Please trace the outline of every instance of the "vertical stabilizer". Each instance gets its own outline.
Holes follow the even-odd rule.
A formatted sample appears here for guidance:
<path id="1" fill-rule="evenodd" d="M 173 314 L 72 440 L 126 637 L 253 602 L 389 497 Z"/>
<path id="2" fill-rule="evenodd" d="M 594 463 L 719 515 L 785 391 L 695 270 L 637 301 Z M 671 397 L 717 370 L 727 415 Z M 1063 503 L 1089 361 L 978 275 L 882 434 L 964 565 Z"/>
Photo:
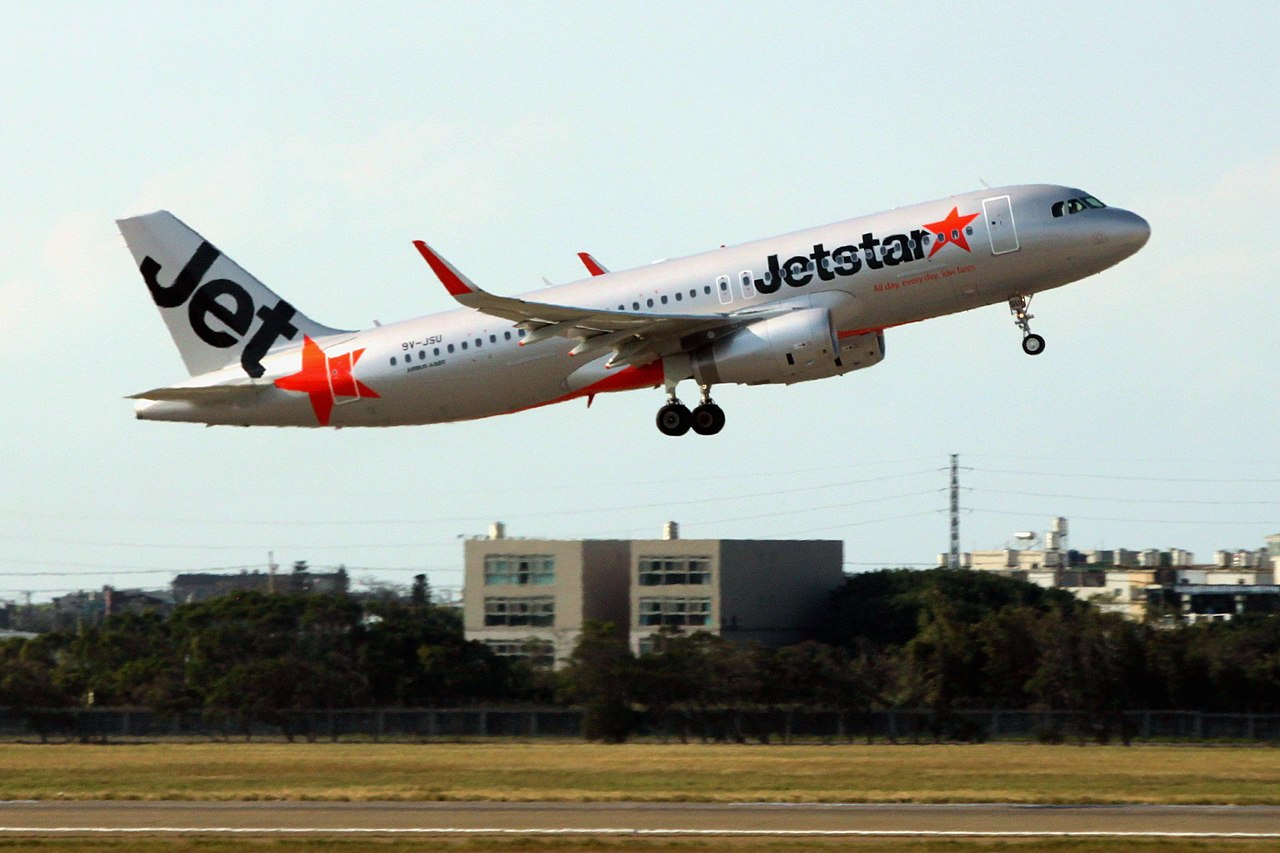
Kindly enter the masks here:
<path id="1" fill-rule="evenodd" d="M 260 360 L 272 350 L 301 345 L 305 336 L 317 338 L 341 332 L 311 321 L 168 211 L 162 211 L 117 221 L 118 226 L 191 376 L 197 376 L 239 362 L 248 376 L 258 378 L 265 372 Z"/>

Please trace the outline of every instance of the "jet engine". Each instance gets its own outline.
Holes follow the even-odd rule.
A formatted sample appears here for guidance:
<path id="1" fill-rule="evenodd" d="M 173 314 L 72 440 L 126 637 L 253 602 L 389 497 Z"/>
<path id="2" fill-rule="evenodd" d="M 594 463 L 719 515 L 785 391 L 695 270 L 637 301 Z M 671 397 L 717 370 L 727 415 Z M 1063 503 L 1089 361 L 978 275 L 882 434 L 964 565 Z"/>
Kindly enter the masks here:
<path id="1" fill-rule="evenodd" d="M 703 385 L 730 383 L 750 384 L 793 383 L 837 375 L 877 363 L 884 358 L 883 335 L 873 332 L 839 340 L 827 308 L 807 308 L 752 323 L 730 336 L 691 353 L 694 380 Z"/>

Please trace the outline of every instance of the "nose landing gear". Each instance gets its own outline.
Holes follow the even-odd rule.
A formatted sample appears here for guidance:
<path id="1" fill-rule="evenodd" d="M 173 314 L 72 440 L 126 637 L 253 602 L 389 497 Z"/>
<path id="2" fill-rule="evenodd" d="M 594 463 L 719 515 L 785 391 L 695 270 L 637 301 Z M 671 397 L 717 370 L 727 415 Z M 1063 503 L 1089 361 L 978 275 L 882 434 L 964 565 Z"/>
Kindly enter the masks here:
<path id="1" fill-rule="evenodd" d="M 1009 299 L 1010 312 L 1014 315 L 1016 325 L 1022 330 L 1023 334 L 1022 348 L 1025 353 L 1033 356 L 1042 353 L 1045 347 L 1044 337 L 1031 333 L 1029 321 L 1035 317 L 1028 312 L 1030 298 L 1018 294 Z"/>
<path id="2" fill-rule="evenodd" d="M 674 385 L 668 389 L 668 402 L 658 412 L 656 422 L 659 430 L 665 435 L 674 436 L 684 435 L 691 429 L 701 435 L 714 435 L 722 430 L 727 420 L 722 409 L 711 400 L 709 386 L 701 386 L 701 402 L 692 412 L 676 397 Z"/>

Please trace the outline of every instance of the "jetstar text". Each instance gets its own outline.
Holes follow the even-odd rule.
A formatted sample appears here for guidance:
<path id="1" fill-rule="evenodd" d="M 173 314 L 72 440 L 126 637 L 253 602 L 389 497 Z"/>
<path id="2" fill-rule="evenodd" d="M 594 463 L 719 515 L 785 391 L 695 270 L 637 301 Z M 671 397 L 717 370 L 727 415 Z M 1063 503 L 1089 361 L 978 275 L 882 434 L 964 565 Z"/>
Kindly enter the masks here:
<path id="1" fill-rule="evenodd" d="M 924 239 L 928 232 L 916 229 L 907 234 L 892 234 L 882 240 L 870 232 L 864 233 L 860 243 L 841 246 L 828 251 L 822 243 L 814 244 L 811 254 L 794 256 L 782 261 L 776 253 L 767 258 L 768 273 L 764 277 L 755 279 L 754 284 L 758 292 L 768 294 L 778 291 L 784 283 L 793 287 L 802 287 L 812 282 L 815 276 L 825 282 L 856 274 L 865 267 L 873 271 L 924 259 Z"/>

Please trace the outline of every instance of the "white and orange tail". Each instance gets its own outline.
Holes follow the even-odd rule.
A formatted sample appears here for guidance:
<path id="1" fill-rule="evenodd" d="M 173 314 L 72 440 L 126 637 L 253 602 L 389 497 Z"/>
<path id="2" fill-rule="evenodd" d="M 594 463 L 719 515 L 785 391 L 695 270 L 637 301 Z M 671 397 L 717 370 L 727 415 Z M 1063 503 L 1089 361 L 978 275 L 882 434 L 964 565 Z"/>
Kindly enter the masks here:
<path id="1" fill-rule="evenodd" d="M 341 332 L 308 319 L 167 210 L 117 221 L 118 225 L 191 376 L 217 371 L 238 361 L 250 378 L 263 376 L 262 357 L 276 349 L 301 346 L 305 337 L 317 338 Z"/>

